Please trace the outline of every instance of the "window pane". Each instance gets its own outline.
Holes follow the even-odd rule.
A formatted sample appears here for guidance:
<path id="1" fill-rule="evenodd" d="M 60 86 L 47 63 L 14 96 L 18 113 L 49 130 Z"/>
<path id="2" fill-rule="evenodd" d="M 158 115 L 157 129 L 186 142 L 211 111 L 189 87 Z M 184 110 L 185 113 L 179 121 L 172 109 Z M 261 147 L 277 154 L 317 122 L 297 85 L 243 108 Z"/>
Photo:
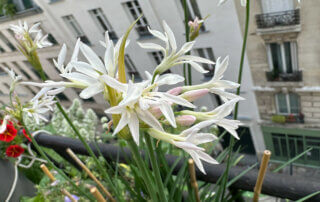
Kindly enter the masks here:
<path id="1" fill-rule="evenodd" d="M 286 95 L 282 93 L 280 93 L 276 95 L 277 99 L 277 101 L 279 113 L 288 113 L 288 108 L 286 99 Z"/>
<path id="2" fill-rule="evenodd" d="M 280 72 L 282 73 L 284 72 L 283 67 L 283 65 L 281 55 L 281 49 L 279 44 L 275 43 L 271 43 L 270 46 L 271 53 L 273 65 L 274 71 Z"/>
<path id="3" fill-rule="evenodd" d="M 292 93 L 289 94 L 290 108 L 290 112 L 296 114 L 298 114 L 300 112 L 299 99 L 299 95 Z"/>
<path id="4" fill-rule="evenodd" d="M 289 73 L 293 73 L 292 63 L 291 50 L 290 42 L 285 42 L 284 45 L 285 54 L 286 68 L 287 71 L 285 72 Z"/>
<path id="5" fill-rule="evenodd" d="M 272 138 L 274 150 L 275 154 L 275 156 L 280 156 L 280 148 L 279 139 L 276 137 L 274 137 Z"/>

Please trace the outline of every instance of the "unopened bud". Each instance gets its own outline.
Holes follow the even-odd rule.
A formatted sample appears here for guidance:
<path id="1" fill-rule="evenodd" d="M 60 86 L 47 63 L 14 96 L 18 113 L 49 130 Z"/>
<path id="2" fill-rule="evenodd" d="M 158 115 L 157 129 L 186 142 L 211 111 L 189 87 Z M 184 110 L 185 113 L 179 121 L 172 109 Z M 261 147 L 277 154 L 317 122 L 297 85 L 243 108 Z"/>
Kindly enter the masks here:
<path id="1" fill-rule="evenodd" d="M 193 124 L 194 124 L 195 120 L 196 122 L 196 117 L 192 115 L 182 115 L 177 117 L 176 118 L 176 123 L 181 126 L 189 126 Z"/>
<path id="2" fill-rule="evenodd" d="M 168 91 L 166 92 L 168 93 L 176 96 L 180 94 L 182 91 L 182 87 L 177 87 L 172 89 L 171 89 Z"/>
<path id="3" fill-rule="evenodd" d="M 196 100 L 209 93 L 209 89 L 201 89 L 197 90 L 194 90 L 183 93 L 181 96 L 183 98 L 190 102 L 192 102 Z"/>

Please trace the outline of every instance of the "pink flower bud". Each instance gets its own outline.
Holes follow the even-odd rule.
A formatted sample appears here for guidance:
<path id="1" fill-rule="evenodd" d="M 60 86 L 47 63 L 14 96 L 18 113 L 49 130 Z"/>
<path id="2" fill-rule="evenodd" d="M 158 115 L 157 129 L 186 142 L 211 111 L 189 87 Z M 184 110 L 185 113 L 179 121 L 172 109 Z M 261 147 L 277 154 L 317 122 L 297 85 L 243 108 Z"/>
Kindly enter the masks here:
<path id="1" fill-rule="evenodd" d="M 183 115 L 176 117 L 176 122 L 178 125 L 185 126 L 189 126 L 193 124 L 196 120 L 196 117 L 192 115 Z"/>
<path id="2" fill-rule="evenodd" d="M 177 87 L 172 89 L 171 89 L 168 91 L 166 92 L 168 93 L 176 96 L 180 94 L 182 91 L 182 87 Z"/>
<path id="3" fill-rule="evenodd" d="M 148 110 L 153 114 L 153 116 L 156 118 L 160 118 L 162 115 L 162 113 L 159 107 L 153 107 Z"/>
<path id="4" fill-rule="evenodd" d="M 208 94 L 209 90 L 210 89 L 198 89 L 200 90 L 195 90 L 189 91 L 181 95 L 181 97 L 187 100 L 187 101 L 192 102 L 197 99 L 198 99 L 203 96 L 207 94 Z"/>

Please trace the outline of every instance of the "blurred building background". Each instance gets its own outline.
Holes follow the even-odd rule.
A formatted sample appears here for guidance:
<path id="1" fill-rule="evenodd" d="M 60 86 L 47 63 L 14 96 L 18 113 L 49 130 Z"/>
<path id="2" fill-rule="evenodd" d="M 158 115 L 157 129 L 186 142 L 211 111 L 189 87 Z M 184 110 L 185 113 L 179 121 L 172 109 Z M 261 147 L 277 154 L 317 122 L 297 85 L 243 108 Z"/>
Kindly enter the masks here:
<path id="1" fill-rule="evenodd" d="M 294 169 L 299 169 L 299 166 L 310 167 L 320 167 L 320 70 L 318 67 L 320 49 L 317 43 L 320 36 L 318 32 L 320 24 L 319 1 L 301 1 L 301 4 L 294 0 L 255 0 L 251 2 L 251 11 L 247 52 L 249 63 L 251 70 L 254 85 L 254 89 L 261 119 L 260 125 L 262 130 L 266 148 L 272 151 L 272 158 L 274 162 L 284 162 L 296 156 L 312 146 L 312 150 L 295 162 Z M 237 1 L 237 7 L 239 19 L 243 28 L 245 14 Z"/>
<path id="2" fill-rule="evenodd" d="M 26 80 L 39 81 L 39 77 L 24 57 L 15 47 L 16 43 L 13 34 L 9 29 L 9 24 L 17 24 L 19 20 L 27 21 L 29 25 L 40 21 L 44 33 L 49 33 L 53 46 L 39 50 L 39 55 L 45 72 L 51 80 L 60 79 L 57 71 L 51 60 L 56 57 L 63 43 L 67 44 L 69 58 L 78 37 L 84 42 L 89 45 L 99 56 L 103 57 L 105 51 L 98 41 L 104 41 L 104 33 L 108 30 L 112 39 L 116 42 L 135 19 L 143 13 L 143 17 L 138 21 L 134 31 L 130 35 L 130 44 L 126 51 L 125 60 L 128 76 L 134 75 L 135 80 L 146 78 L 144 71 L 152 72 L 163 56 L 161 52 L 148 51 L 139 47 L 136 42 L 147 42 L 160 43 L 148 33 L 147 26 L 162 31 L 162 20 L 166 21 L 173 30 L 180 47 L 185 41 L 183 6 L 181 0 L 142 1 L 144 0 L 93 0 L 89 1 L 81 0 L 13 0 L 17 13 L 12 17 L 4 16 L 0 17 L 0 67 L 11 67 Z M 221 7 L 217 7 L 217 1 L 207 0 L 187 0 L 187 5 L 190 16 L 190 20 L 196 17 L 202 18 L 210 14 L 211 15 L 204 23 L 192 54 L 208 58 L 214 61 L 219 57 L 230 56 L 230 63 L 225 78 L 236 82 L 238 73 L 242 42 L 242 33 L 244 8 L 230 0 Z M 265 69 L 261 68 L 267 55 L 261 56 L 265 54 L 264 46 L 261 34 L 249 37 L 248 55 L 250 62 L 245 58 L 243 77 L 241 89 L 241 94 L 246 100 L 240 103 L 239 119 L 246 125 L 238 130 L 242 138 L 237 144 L 242 147 L 242 152 L 253 156 L 262 152 L 265 148 L 264 139 L 259 124 L 261 115 L 263 118 L 262 124 L 266 119 L 271 120 L 271 115 L 266 114 L 274 108 L 260 103 L 267 103 L 266 99 L 275 99 L 270 96 L 271 91 L 263 91 L 264 89 L 273 88 L 266 85 L 273 82 L 265 82 Z M 82 100 L 85 107 L 89 107 L 101 111 L 107 107 L 102 95 L 86 100 Z M 214 71 L 214 66 L 208 65 L 203 67 L 211 71 L 207 74 L 203 75 L 197 72 L 192 72 L 193 83 L 200 83 L 212 78 Z M 196 103 L 201 106 L 206 106 L 210 110 L 222 103 L 215 95 L 209 95 Z M 1 102 L 7 102 L 9 89 L 7 76 L 3 73 L 0 80 Z M 58 97 L 67 106 L 74 98 L 78 98 L 78 94 L 75 90 L 69 89 Z M 32 87 L 23 87 L 18 91 L 27 99 L 31 98 L 38 90 Z M 171 72 L 182 75 L 182 66 L 172 67 Z M 252 1 L 256 5 L 254 13 L 263 13 L 256 4 L 260 5 L 260 1 Z M 251 33 L 256 33 L 255 22 L 251 21 Z M 255 54 L 259 54 L 258 71 L 255 62 Z M 227 145 L 229 141 L 227 136 L 222 145 Z M 263 124 L 263 130 L 266 131 L 270 128 Z M 257 50 L 254 49 L 257 44 L 261 44 Z M 285 86 L 288 82 L 280 82 Z M 293 42 L 291 47 L 296 47 Z M 254 76 L 252 80 L 251 70 Z M 255 92 L 252 89 L 260 89 Z M 257 100 L 260 108 L 258 109 Z"/>

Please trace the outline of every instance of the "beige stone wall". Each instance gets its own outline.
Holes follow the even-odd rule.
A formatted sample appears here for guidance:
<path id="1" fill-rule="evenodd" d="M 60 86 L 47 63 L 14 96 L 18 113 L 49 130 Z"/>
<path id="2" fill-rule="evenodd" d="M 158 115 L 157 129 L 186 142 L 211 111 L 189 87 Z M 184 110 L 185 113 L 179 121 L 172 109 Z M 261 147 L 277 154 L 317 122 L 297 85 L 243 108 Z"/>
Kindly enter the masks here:
<path id="1" fill-rule="evenodd" d="M 276 114 L 275 93 L 282 91 L 295 92 L 295 89 L 305 86 L 320 86 L 320 70 L 319 66 L 320 62 L 320 47 L 318 43 L 320 42 L 320 1 L 301 1 L 300 6 L 295 0 L 295 6 L 300 9 L 300 19 L 301 25 L 292 29 L 296 31 L 278 34 L 273 33 L 272 28 L 269 34 L 263 35 L 257 31 L 257 26 L 255 20 L 255 14 L 262 14 L 261 4 L 261 0 L 251 0 L 250 6 L 251 8 L 249 32 L 247 47 L 247 56 L 249 60 L 252 75 L 255 86 L 274 88 L 274 92 L 267 92 L 256 91 L 256 97 L 259 109 L 260 116 L 263 122 L 270 122 L 272 114 Z M 265 44 L 267 42 L 275 42 L 278 41 L 296 41 L 298 50 L 298 69 L 302 71 L 303 75 L 303 82 L 267 82 L 265 72 L 270 70 L 268 62 L 267 51 Z M 316 127 L 320 128 L 320 92 L 297 92 L 300 96 L 301 111 L 305 117 L 305 123 L 302 127 Z M 241 26 L 244 27 L 245 17 L 245 10 L 241 7 L 239 2 L 235 1 Z"/>

